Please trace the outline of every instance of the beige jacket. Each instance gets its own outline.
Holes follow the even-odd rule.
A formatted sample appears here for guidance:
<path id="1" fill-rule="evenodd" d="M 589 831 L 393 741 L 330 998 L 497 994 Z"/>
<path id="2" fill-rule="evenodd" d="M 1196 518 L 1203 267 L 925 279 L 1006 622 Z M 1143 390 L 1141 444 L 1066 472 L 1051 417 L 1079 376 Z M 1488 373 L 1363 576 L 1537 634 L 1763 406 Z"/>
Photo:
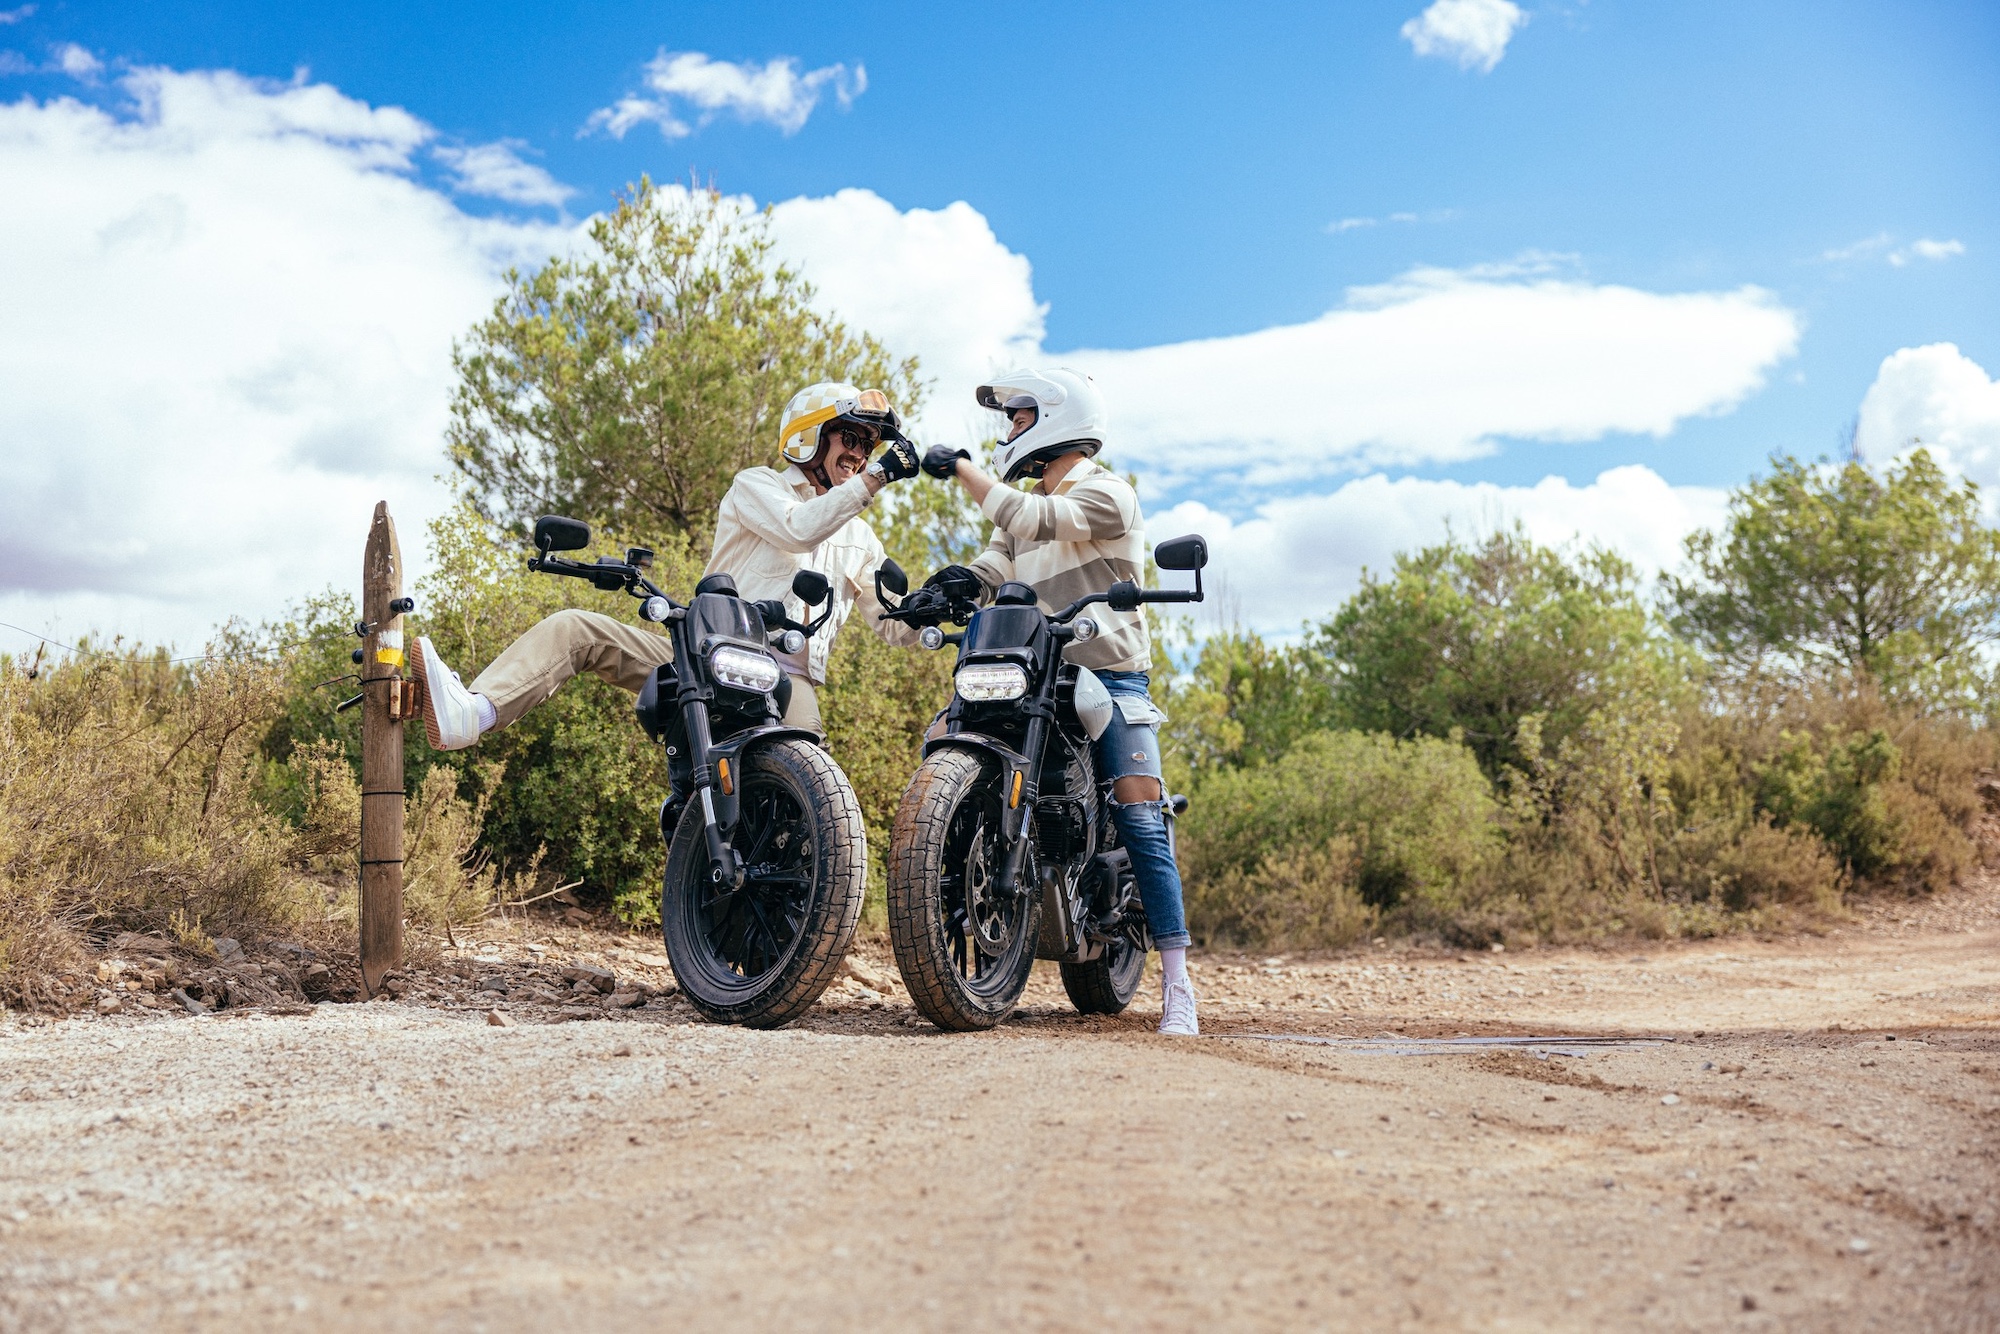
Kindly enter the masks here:
<path id="1" fill-rule="evenodd" d="M 825 573 L 831 584 L 832 615 L 797 660 L 786 661 L 787 669 L 804 674 L 815 686 L 824 685 L 832 640 L 848 616 L 859 605 L 867 625 L 891 645 L 915 645 L 917 633 L 905 624 L 879 620 L 882 607 L 874 593 L 873 578 L 886 556 L 880 540 L 860 514 L 872 498 L 860 475 L 820 495 L 796 465 L 780 470 L 757 466 L 738 473 L 720 505 L 711 556 L 703 574 L 728 573 L 745 600 L 783 599 L 793 620 L 810 621 L 806 607 L 790 592 L 793 575 L 802 568 Z"/>
<path id="2" fill-rule="evenodd" d="M 990 596 L 1003 581 L 1016 580 L 1032 585 L 1044 610 L 1052 612 L 1089 593 L 1104 592 L 1120 579 L 1141 580 L 1148 552 L 1142 516 L 1134 489 L 1125 480 L 1087 459 L 1073 467 L 1051 495 L 1039 495 L 996 484 L 981 507 L 996 526 L 988 545 L 971 564 Z M 1143 611 L 1119 612 L 1101 604 L 1086 613 L 1101 627 L 1096 639 L 1066 648 L 1065 659 L 1096 670 L 1150 671 L 1150 637 Z"/>

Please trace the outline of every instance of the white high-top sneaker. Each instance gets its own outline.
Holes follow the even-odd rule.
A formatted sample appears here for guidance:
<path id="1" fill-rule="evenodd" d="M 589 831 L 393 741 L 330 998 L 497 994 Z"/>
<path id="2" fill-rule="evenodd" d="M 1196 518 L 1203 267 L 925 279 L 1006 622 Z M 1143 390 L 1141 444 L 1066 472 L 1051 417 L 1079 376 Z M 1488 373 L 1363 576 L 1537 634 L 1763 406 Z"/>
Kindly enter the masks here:
<path id="1" fill-rule="evenodd" d="M 456 750 L 471 746 L 481 735 L 480 713 L 474 694 L 463 685 L 458 675 L 445 664 L 428 637 L 419 637 L 411 665 L 419 687 L 422 714 L 429 743 L 438 750 Z"/>
<path id="2" fill-rule="evenodd" d="M 1182 981 L 1163 985 L 1163 1013 L 1158 1033 L 1175 1036 L 1199 1036 L 1199 1029 L 1195 996 L 1190 982 Z"/>

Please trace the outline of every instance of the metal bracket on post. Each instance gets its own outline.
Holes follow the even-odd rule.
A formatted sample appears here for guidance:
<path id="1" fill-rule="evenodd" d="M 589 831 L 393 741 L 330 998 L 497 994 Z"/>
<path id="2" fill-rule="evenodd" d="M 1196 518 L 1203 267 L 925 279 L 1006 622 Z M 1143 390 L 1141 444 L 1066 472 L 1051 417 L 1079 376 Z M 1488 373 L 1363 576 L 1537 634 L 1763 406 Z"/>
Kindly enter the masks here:
<path id="1" fill-rule="evenodd" d="M 384 501 L 375 507 L 364 559 L 360 660 L 362 687 L 362 799 L 359 867 L 360 889 L 360 959 L 364 991 L 371 998 L 379 993 L 384 978 L 402 963 L 404 816 L 403 721 L 414 711 L 414 682 L 403 679 L 404 649 L 401 614 L 414 604 L 401 593 L 402 563 L 395 528 Z"/>

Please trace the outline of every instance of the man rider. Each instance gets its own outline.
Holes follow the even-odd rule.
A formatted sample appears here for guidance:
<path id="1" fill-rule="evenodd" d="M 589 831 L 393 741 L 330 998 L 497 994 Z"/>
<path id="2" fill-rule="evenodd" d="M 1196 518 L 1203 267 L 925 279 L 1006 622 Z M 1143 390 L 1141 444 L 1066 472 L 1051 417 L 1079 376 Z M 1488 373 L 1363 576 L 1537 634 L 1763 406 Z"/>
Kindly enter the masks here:
<path id="1" fill-rule="evenodd" d="M 1013 372 L 975 391 L 979 405 L 1008 414 L 1011 429 L 993 457 L 1004 482 L 1036 478 L 1032 493 L 1001 483 L 971 463 L 966 451 L 934 446 L 922 466 L 933 477 L 954 478 L 994 524 L 992 538 L 970 566 L 951 566 L 937 572 L 925 585 L 968 600 L 986 600 L 1009 579 L 1031 584 L 1044 608 L 1053 610 L 1123 579 L 1140 580 L 1148 554 L 1140 507 L 1133 486 L 1093 461 L 1106 434 L 1106 412 L 1101 394 L 1090 376 L 1062 368 Z M 1095 639 L 1067 646 L 1064 657 L 1096 673 L 1118 706 L 1094 750 L 1100 771 L 1113 779 L 1112 815 L 1131 860 L 1151 933 L 1163 960 L 1162 1034 L 1198 1035 L 1195 998 L 1184 960 L 1190 937 L 1185 926 L 1181 883 L 1163 821 L 1164 789 L 1157 729 L 1166 716 L 1149 701 L 1150 637 L 1144 614 L 1099 607 L 1092 612 L 1100 628 Z"/>
<path id="2" fill-rule="evenodd" d="M 916 448 L 901 432 L 901 419 L 884 393 L 841 382 L 820 382 L 798 391 L 786 407 L 779 434 L 783 470 L 760 466 L 739 472 L 721 502 L 705 577 L 727 573 L 745 600 L 781 599 L 791 620 L 805 622 L 808 610 L 791 592 L 792 577 L 800 569 L 815 569 L 829 578 L 831 609 L 825 625 L 796 656 L 773 651 L 793 679 L 786 723 L 822 731 L 815 689 L 824 684 L 831 640 L 858 601 L 866 622 L 892 644 L 915 643 L 915 632 L 897 622 L 881 621 L 872 578 L 886 556 L 882 544 L 861 513 L 885 485 L 917 474 Z M 597 612 L 567 608 L 544 619 L 503 650 L 467 688 L 443 660 L 428 637 L 420 637 L 412 660 L 427 737 L 434 748 L 450 750 L 471 746 L 482 733 L 509 725 L 582 671 L 636 693 L 671 655 L 668 638 Z M 889 447 L 872 463 L 869 455 L 885 441 Z"/>

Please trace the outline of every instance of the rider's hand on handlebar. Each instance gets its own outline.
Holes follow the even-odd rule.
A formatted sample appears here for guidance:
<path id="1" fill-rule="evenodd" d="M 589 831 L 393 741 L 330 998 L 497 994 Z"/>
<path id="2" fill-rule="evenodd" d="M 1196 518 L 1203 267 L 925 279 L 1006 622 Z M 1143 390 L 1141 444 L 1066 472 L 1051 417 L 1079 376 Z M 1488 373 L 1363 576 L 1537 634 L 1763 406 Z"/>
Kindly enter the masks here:
<path id="1" fill-rule="evenodd" d="M 920 467 L 916 447 L 912 442 L 905 440 L 893 440 L 888 443 L 876 461 L 881 466 L 886 482 L 895 482 L 916 476 Z"/>
<path id="2" fill-rule="evenodd" d="M 783 601 L 776 599 L 755 601 L 751 605 L 758 611 L 767 630 L 776 630 L 784 627 L 789 619 Z"/>
<path id="3" fill-rule="evenodd" d="M 927 579 L 923 587 L 927 591 L 935 591 L 947 598 L 963 602 L 977 602 L 983 587 L 976 573 L 964 566 L 952 565 L 939 570 Z"/>
<path id="4" fill-rule="evenodd" d="M 955 474 L 956 465 L 959 460 L 970 460 L 970 454 L 968 450 L 939 445 L 929 449 L 922 460 L 922 470 L 931 477 L 949 481 Z"/>

